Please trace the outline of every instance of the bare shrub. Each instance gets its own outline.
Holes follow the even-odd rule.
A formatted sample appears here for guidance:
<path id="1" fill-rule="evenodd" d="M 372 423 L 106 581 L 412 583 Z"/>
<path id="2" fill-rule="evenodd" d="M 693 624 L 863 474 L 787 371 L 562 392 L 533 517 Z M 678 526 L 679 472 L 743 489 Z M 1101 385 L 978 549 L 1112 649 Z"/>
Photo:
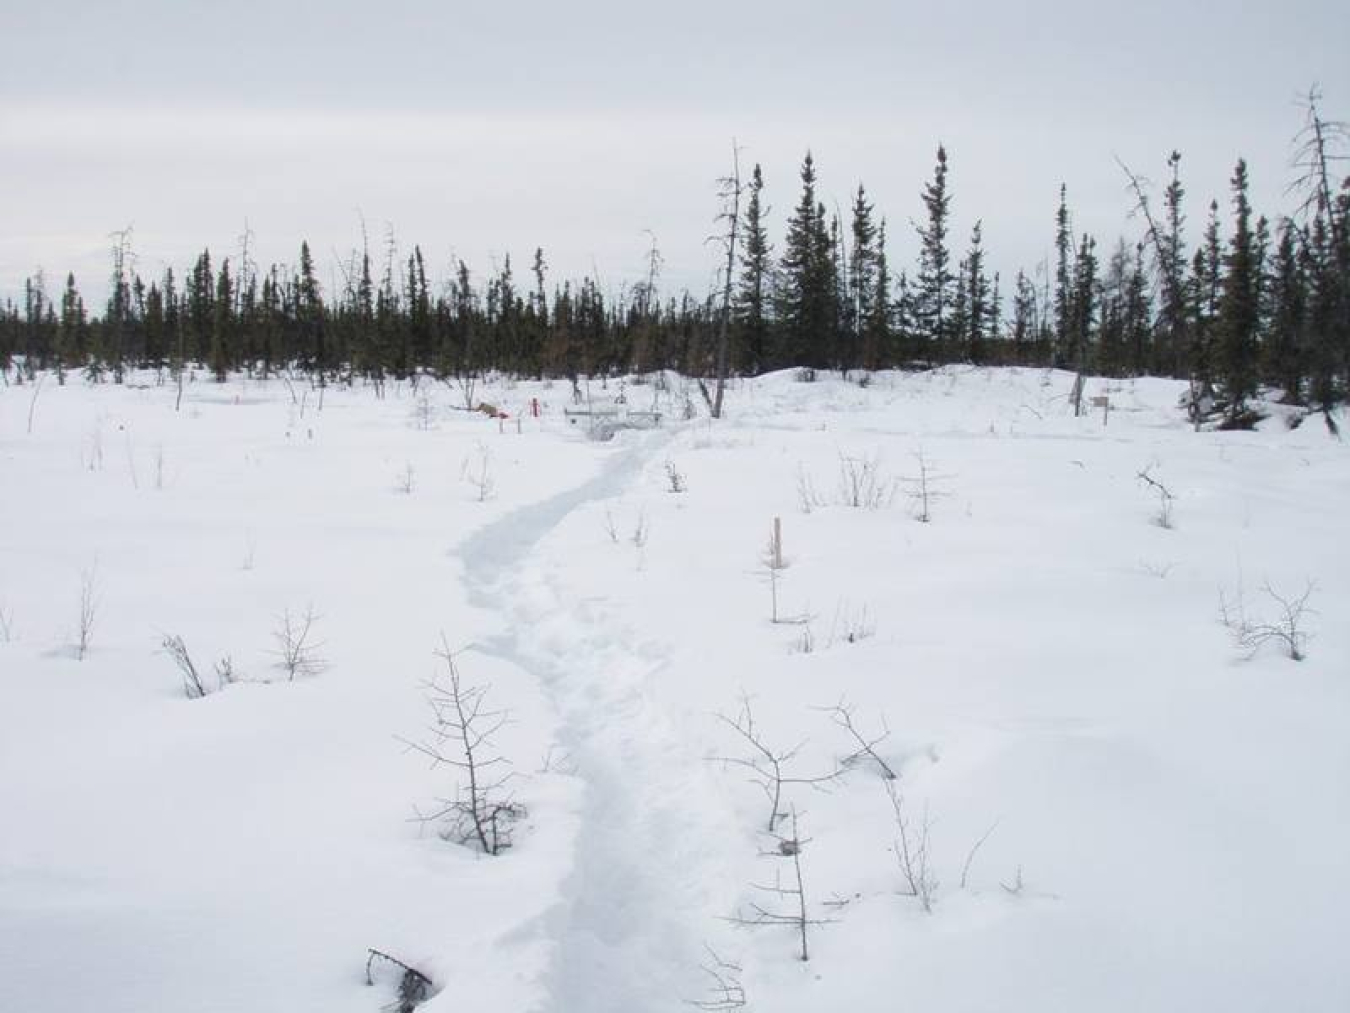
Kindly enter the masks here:
<path id="1" fill-rule="evenodd" d="M 434 766 L 450 766 L 462 778 L 453 797 L 439 800 L 440 808 L 417 817 L 424 822 L 440 822 L 447 826 L 441 835 L 458 843 L 475 846 L 485 854 L 495 856 L 511 846 L 513 824 L 526 813 L 506 788 L 514 776 L 506 759 L 497 753 L 493 738 L 509 720 L 508 712 L 485 709 L 487 686 L 466 686 L 446 639 L 442 635 L 442 646 L 434 655 L 444 663 L 444 672 L 426 684 L 428 702 L 433 716 L 425 740 L 418 742 L 403 741 L 412 749 L 428 757 Z"/>
<path id="2" fill-rule="evenodd" d="M 894 500 L 895 484 L 884 475 L 878 456 L 874 454 L 857 457 L 846 455 L 841 452 L 839 456 L 839 469 L 837 491 L 837 498 L 840 505 L 854 508 L 874 510 L 888 505 Z"/>
<path id="3" fill-rule="evenodd" d="M 76 632 L 75 652 L 77 660 L 84 660 L 89 650 L 97 621 L 100 602 L 97 575 L 97 562 L 81 572 L 79 604 Z"/>
<path id="4" fill-rule="evenodd" d="M 667 460 L 664 465 L 668 486 L 668 491 L 677 494 L 687 491 L 687 481 L 685 476 L 678 468 L 673 461 Z"/>
<path id="5" fill-rule="evenodd" d="M 802 619 L 799 633 L 789 646 L 789 653 L 796 654 L 809 654 L 814 653 L 816 646 L 815 636 L 808 620 Z"/>
<path id="6" fill-rule="evenodd" d="M 311 604 L 302 615 L 294 616 L 288 608 L 279 619 L 273 637 L 277 646 L 273 654 L 278 658 L 277 665 L 287 673 L 288 681 L 293 681 L 297 676 L 306 677 L 319 674 L 327 668 L 327 663 L 321 653 L 323 645 L 312 640 L 314 626 L 320 619 Z"/>
<path id="7" fill-rule="evenodd" d="M 407 462 L 402 470 L 396 475 L 395 482 L 395 487 L 397 491 L 406 494 L 411 494 L 415 486 L 415 470 L 411 462 Z"/>
<path id="8" fill-rule="evenodd" d="M 89 435 L 88 444 L 87 471 L 103 471 L 104 461 L 103 436 L 102 429 L 102 419 L 95 421 L 94 427 Z"/>
<path id="9" fill-rule="evenodd" d="M 432 979 L 421 971 L 386 953 L 372 948 L 368 950 L 368 958 L 366 964 L 366 985 L 374 986 L 373 964 L 378 960 L 394 965 L 400 972 L 395 1003 L 386 1008 L 398 1013 L 413 1013 L 416 1007 L 431 997 L 434 991 L 434 985 Z"/>
<path id="10" fill-rule="evenodd" d="M 648 542 L 650 534 L 650 525 L 643 509 L 638 515 L 630 539 L 635 548 L 640 549 L 644 548 Z"/>
<path id="11" fill-rule="evenodd" d="M 229 655 L 225 655 L 215 662 L 214 667 L 217 678 L 217 688 L 222 690 L 225 686 L 235 683 L 237 679 L 232 659 Z"/>
<path id="12" fill-rule="evenodd" d="M 1262 592 L 1275 604 L 1275 617 L 1252 616 L 1247 613 L 1245 595 L 1240 584 L 1231 603 L 1221 589 L 1220 596 L 1220 622 L 1231 632 L 1235 643 L 1249 658 L 1255 655 L 1264 644 L 1275 642 L 1290 659 L 1301 662 L 1306 657 L 1306 646 L 1311 637 L 1306 628 L 1307 618 L 1318 613 L 1307 604 L 1317 586 L 1309 579 L 1300 595 L 1285 595 L 1275 590 L 1269 582 L 1263 583 Z"/>
<path id="13" fill-rule="evenodd" d="M 213 691 L 201 676 L 182 637 L 178 635 L 164 635 L 161 639 L 161 648 L 168 655 L 178 668 L 182 677 L 184 692 L 188 699 L 201 699 Z M 231 657 L 226 655 L 213 664 L 216 680 L 215 691 L 221 690 L 237 681 Z"/>
<path id="14" fill-rule="evenodd" d="M 1154 562 L 1145 560 L 1141 560 L 1139 566 L 1142 571 L 1161 580 L 1166 579 L 1178 564 L 1174 561 L 1170 561 Z"/>
<path id="15" fill-rule="evenodd" d="M 748 779 L 762 790 L 769 801 L 770 812 L 766 822 L 768 833 L 774 833 L 780 820 L 788 815 L 783 809 L 783 788 L 789 785 L 805 785 L 817 789 L 838 779 L 842 772 L 839 768 L 822 775 L 801 775 L 787 770 L 806 743 L 802 741 L 788 750 L 779 751 L 771 748 L 765 743 L 755 721 L 749 697 L 742 694 L 740 711 L 734 719 L 722 714 L 717 715 L 718 719 L 734 731 L 746 748 L 747 755 L 713 757 L 714 762 L 737 766 L 750 772 Z"/>
<path id="16" fill-rule="evenodd" d="M 178 668 L 182 677 L 184 692 L 188 699 L 198 699 L 207 695 L 208 691 L 197 670 L 184 641 L 180 635 L 165 635 L 161 641 L 161 646 Z"/>
<path id="17" fill-rule="evenodd" d="M 740 965 L 723 960 L 715 951 L 706 946 L 710 962 L 701 965 L 701 969 L 710 980 L 707 987 L 708 997 L 700 1000 L 686 1000 L 687 1004 L 699 1009 L 710 1011 L 725 1011 L 743 1009 L 747 1004 L 746 993 L 741 981 L 742 969 Z"/>
<path id="18" fill-rule="evenodd" d="M 831 646 L 839 642 L 855 644 L 876 634 L 876 622 L 868 607 L 864 605 L 856 609 L 842 600 L 836 607 L 828 642 Z"/>
<path id="19" fill-rule="evenodd" d="M 894 781 L 888 781 L 884 784 L 893 809 L 897 833 L 894 848 L 900 870 L 909 894 L 918 898 L 925 912 L 931 914 L 934 899 L 939 883 L 931 867 L 930 834 L 932 824 L 926 804 L 917 827 L 906 810 L 904 797 Z"/>
<path id="20" fill-rule="evenodd" d="M 0 603 L 0 641 L 8 643 L 14 640 L 13 614 L 11 609 Z"/>
<path id="21" fill-rule="evenodd" d="M 1025 886 L 1023 875 L 1023 867 L 1019 864 L 1016 869 L 1014 880 L 1011 884 L 1000 881 L 1001 887 L 1009 894 L 1015 896 L 1019 896 L 1023 893 Z"/>
<path id="22" fill-rule="evenodd" d="M 811 514 L 814 510 L 827 506 L 827 501 L 818 493 L 810 476 L 803 466 L 799 463 L 797 473 L 797 486 L 798 504 L 803 514 Z"/>
<path id="23" fill-rule="evenodd" d="M 493 497 L 496 488 L 491 469 L 491 450 L 481 442 L 476 445 L 472 458 L 465 458 L 461 467 L 461 479 L 477 490 L 477 498 L 479 502 L 484 502 Z"/>
<path id="24" fill-rule="evenodd" d="M 616 523 L 611 510 L 607 507 L 604 514 L 603 527 L 611 542 L 615 544 L 619 543 L 619 535 Z"/>
<path id="25" fill-rule="evenodd" d="M 1168 487 L 1153 477 L 1152 472 L 1156 465 L 1150 464 L 1147 468 L 1140 470 L 1137 474 L 1137 478 L 1156 493 L 1158 497 L 1157 508 L 1152 519 L 1153 523 L 1164 529 L 1169 529 L 1173 528 L 1172 505 L 1176 497 Z"/>
<path id="26" fill-rule="evenodd" d="M 427 431 L 433 428 L 436 420 L 436 408 L 433 400 L 428 390 L 424 389 L 417 394 L 411 414 L 413 422 L 416 428 L 423 431 Z"/>

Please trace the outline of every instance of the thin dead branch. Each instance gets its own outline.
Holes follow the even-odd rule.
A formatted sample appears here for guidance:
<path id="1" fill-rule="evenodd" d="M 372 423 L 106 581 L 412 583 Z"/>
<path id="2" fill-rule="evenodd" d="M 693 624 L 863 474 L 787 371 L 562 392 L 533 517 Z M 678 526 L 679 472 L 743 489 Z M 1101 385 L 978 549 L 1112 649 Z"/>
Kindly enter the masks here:
<path id="1" fill-rule="evenodd" d="M 783 809 L 783 788 L 788 785 L 805 785 L 818 790 L 842 776 L 842 769 L 838 768 L 826 774 L 805 776 L 790 772 L 788 768 L 806 743 L 802 742 L 787 750 L 777 751 L 766 745 L 755 721 L 749 697 L 742 694 L 740 711 L 735 719 L 719 713 L 716 717 L 735 732 L 747 748 L 747 756 L 713 756 L 714 761 L 748 770 L 750 782 L 757 785 L 769 800 L 770 812 L 766 824 L 768 833 L 774 833 L 780 820 L 788 815 Z"/>
<path id="2" fill-rule="evenodd" d="M 876 749 L 891 733 L 883 715 L 881 720 L 882 730 L 881 734 L 873 736 L 864 735 L 854 720 L 854 707 L 843 699 L 830 708 L 816 708 L 828 712 L 836 725 L 846 731 L 857 748 L 839 762 L 842 768 L 850 768 L 864 762 L 871 761 L 883 778 L 889 781 L 896 780 L 898 776 L 892 767 L 877 753 Z"/>

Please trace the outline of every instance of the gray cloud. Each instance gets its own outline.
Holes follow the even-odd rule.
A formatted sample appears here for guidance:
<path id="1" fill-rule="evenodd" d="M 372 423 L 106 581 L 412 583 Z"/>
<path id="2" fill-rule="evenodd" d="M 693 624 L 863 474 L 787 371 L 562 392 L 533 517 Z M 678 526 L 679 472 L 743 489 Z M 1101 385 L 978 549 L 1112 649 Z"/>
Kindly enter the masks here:
<path id="1" fill-rule="evenodd" d="M 1032 266 L 1048 249 L 1058 183 L 1067 180 L 1078 226 L 1108 241 L 1131 227 L 1114 155 L 1159 175 L 1167 151 L 1181 148 L 1196 220 L 1210 196 L 1224 200 L 1228 172 L 1239 153 L 1251 159 L 1256 202 L 1263 211 L 1280 209 L 1298 92 L 1320 79 L 1333 115 L 1350 101 L 1350 75 L 1344 55 L 1350 12 L 1336 3 L 1261 4 L 1242 11 L 1149 1 L 1097 9 L 1061 2 L 1015 5 L 977 2 L 947 11 L 888 3 L 675 4 L 652 7 L 589 0 L 568 4 L 341 3 L 105 3 L 29 5 L 6 12 L 10 42 L 0 77 L 0 292 L 13 292 L 32 268 L 75 269 L 92 290 L 106 273 L 105 233 L 133 222 L 143 268 L 186 261 L 202 244 L 227 254 L 248 219 L 264 259 L 291 260 L 302 237 L 321 251 L 347 251 L 357 239 L 359 208 L 378 237 L 387 221 L 441 265 L 457 252 L 482 271 L 509 251 L 523 263 L 540 243 L 561 275 L 597 269 L 613 284 L 638 275 L 650 228 L 666 254 L 668 286 L 705 287 L 715 259 L 703 243 L 715 213 L 714 178 L 725 171 L 733 135 L 764 165 L 778 226 L 796 196 L 796 168 L 808 144 L 817 152 L 825 195 L 842 206 L 861 178 L 889 217 L 900 261 L 913 250 L 907 225 L 939 140 L 951 151 L 958 238 L 980 217 L 997 267 Z"/>

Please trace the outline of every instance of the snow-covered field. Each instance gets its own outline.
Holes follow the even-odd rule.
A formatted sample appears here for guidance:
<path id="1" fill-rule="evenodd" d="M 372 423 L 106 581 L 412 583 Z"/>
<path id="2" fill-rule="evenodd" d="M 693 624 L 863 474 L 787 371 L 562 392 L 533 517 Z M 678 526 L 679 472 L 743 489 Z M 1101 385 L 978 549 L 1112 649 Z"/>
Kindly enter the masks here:
<path id="1" fill-rule="evenodd" d="M 726 420 L 682 419 L 686 389 L 629 385 L 629 404 L 665 411 L 663 427 L 592 442 L 563 418 L 569 386 L 486 384 L 477 395 L 511 414 L 505 423 L 459 410 L 458 390 L 328 390 L 297 405 L 283 382 L 192 383 L 177 414 L 171 386 L 94 386 L 0 387 L 0 1011 L 374 1011 L 394 1001 L 398 969 L 378 962 L 366 987 L 367 947 L 425 971 L 438 991 L 422 1009 L 638 1013 L 711 1000 L 713 951 L 754 1010 L 1345 1011 L 1350 1004 L 1350 452 L 1316 419 L 1293 431 L 1274 418 L 1255 434 L 1190 432 L 1171 381 L 1090 382 L 1088 395 L 1110 394 L 1112 414 L 1073 418 L 1062 372 L 951 369 L 804 384 L 779 374 L 733 387 Z M 413 818 L 455 793 L 457 772 L 421 756 L 442 634 L 465 680 L 511 716 L 489 745 L 513 765 L 509 788 L 525 810 L 508 851 L 489 858 Z M 1250 658 L 1219 620 L 1221 593 L 1253 623 L 1278 621 L 1277 595 L 1297 600 L 1312 581 L 1302 663 L 1267 642 Z M 737 728 L 749 707 L 760 741 L 784 761 L 790 784 L 775 828 Z M 277 627 L 314 610 L 315 669 L 291 679 L 277 664 Z M 908 819 L 912 864 L 926 821 L 930 913 L 901 874 L 890 784 Z M 231 658 L 236 682 L 192 700 L 161 643 L 181 635 L 210 691 L 218 658 Z M 794 926 L 736 924 L 795 911 L 796 897 L 756 888 L 796 885 L 795 849 L 806 893 L 810 961 Z M 775 624 L 766 550 L 775 516 L 783 532 Z M 858 759 L 839 705 L 875 750 Z M 77 658 L 83 596 L 93 616 L 86 652 Z M 921 469 L 930 475 L 929 522 L 914 494 Z M 1170 528 L 1156 523 L 1162 496 L 1141 471 L 1169 490 Z"/>

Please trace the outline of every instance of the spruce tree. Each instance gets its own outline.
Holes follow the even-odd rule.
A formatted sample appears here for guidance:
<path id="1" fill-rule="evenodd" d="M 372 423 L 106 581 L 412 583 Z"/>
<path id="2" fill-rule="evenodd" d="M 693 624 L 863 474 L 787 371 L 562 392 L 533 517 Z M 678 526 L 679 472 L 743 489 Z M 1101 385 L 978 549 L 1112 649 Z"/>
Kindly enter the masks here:
<path id="1" fill-rule="evenodd" d="M 950 254 L 947 243 L 951 197 L 947 187 L 948 160 L 945 148 L 939 145 L 933 180 L 925 186 L 922 196 L 926 214 L 924 225 L 918 227 L 920 258 L 914 300 L 914 326 L 924 357 L 931 365 L 934 357 L 947 343 L 950 337 L 950 316 L 957 280 L 951 269 Z"/>
<path id="2" fill-rule="evenodd" d="M 1148 374 L 1153 353 L 1151 348 L 1152 332 L 1151 324 L 1152 310 L 1142 244 L 1136 244 L 1133 264 L 1126 283 L 1125 302 L 1124 336 L 1127 350 L 1127 372 L 1131 375 Z"/>
<path id="3" fill-rule="evenodd" d="M 762 203 L 763 179 L 760 165 L 756 164 L 753 169 L 742 227 L 742 266 L 736 302 L 737 321 L 744 348 L 742 360 L 744 368 L 753 375 L 761 372 L 770 366 L 770 342 L 769 298 L 771 291 L 772 253 L 765 224 L 768 211 Z"/>
<path id="4" fill-rule="evenodd" d="M 1069 300 L 1070 313 L 1065 341 L 1066 366 L 1080 372 L 1086 367 L 1094 325 L 1098 316 L 1099 288 L 1095 239 L 1084 232 L 1075 255 L 1072 285 Z"/>
<path id="5" fill-rule="evenodd" d="M 1054 323 L 1055 365 L 1071 369 L 1075 364 L 1071 338 L 1073 312 L 1072 243 L 1066 185 L 1061 183 L 1060 200 L 1056 215 L 1056 232 L 1055 236 L 1056 262 L 1054 305 Z"/>
<path id="6" fill-rule="evenodd" d="M 1032 350 L 1037 338 L 1037 298 L 1034 284 L 1028 279 L 1023 271 L 1019 270 L 1014 283 L 1012 336 L 1014 360 L 1019 365 L 1029 364 L 1032 360 Z"/>
<path id="7" fill-rule="evenodd" d="M 1282 390 L 1285 403 L 1302 404 L 1302 382 L 1304 374 L 1304 348 L 1306 321 L 1306 277 L 1296 238 L 1298 228 L 1287 218 L 1281 224 L 1278 241 L 1269 278 L 1268 294 L 1269 304 L 1268 323 L 1264 348 L 1264 367 L 1267 380 Z"/>
<path id="8" fill-rule="evenodd" d="M 222 263 L 218 277 L 213 309 L 210 348 L 210 367 L 217 383 L 226 382 L 232 363 L 234 332 L 233 309 L 233 285 L 228 257 Z"/>
<path id="9" fill-rule="evenodd" d="M 1173 150 L 1168 160 L 1170 176 L 1164 199 L 1166 226 L 1159 239 L 1160 254 L 1158 268 L 1161 293 L 1161 302 L 1158 324 L 1160 355 L 1153 361 L 1157 372 L 1180 376 L 1188 371 L 1188 349 L 1187 330 L 1191 321 L 1188 305 L 1183 203 L 1185 194 L 1179 171 L 1181 154 Z"/>
<path id="10" fill-rule="evenodd" d="M 825 220 L 824 206 L 816 198 L 816 177 L 813 159 L 808 150 L 801 169 L 802 195 L 788 223 L 781 268 L 779 299 L 784 341 L 785 362 L 813 367 L 827 365 L 834 338 L 834 322 L 837 310 L 833 245 Z"/>
<path id="11" fill-rule="evenodd" d="M 83 300 L 79 293 L 73 273 L 68 273 L 63 294 L 59 330 L 59 344 L 56 350 L 56 356 L 59 384 L 65 384 L 65 366 L 82 361 L 85 350 L 86 314 Z"/>
<path id="12" fill-rule="evenodd" d="M 210 348 L 214 317 L 215 281 L 209 250 L 204 250 L 197 259 L 187 281 L 186 301 L 187 357 L 188 361 L 200 361 Z"/>
<path id="13" fill-rule="evenodd" d="M 1260 268 L 1251 221 L 1252 213 L 1248 196 L 1249 185 L 1246 162 L 1240 159 L 1236 164 L 1231 181 L 1234 218 L 1234 231 L 1223 259 L 1224 270 L 1216 328 L 1216 366 L 1225 412 L 1224 426 L 1230 428 L 1250 425 L 1248 401 L 1256 394 L 1258 382 L 1257 339 L 1259 322 Z"/>
<path id="14" fill-rule="evenodd" d="M 966 302 L 963 341 L 966 356 L 971 363 L 980 364 L 985 361 L 985 342 L 989 332 L 993 308 L 989 280 L 985 272 L 982 239 L 982 221 L 977 221 L 972 230 L 971 243 L 964 264 Z"/>
<path id="15" fill-rule="evenodd" d="M 876 287 L 877 259 L 877 228 L 873 221 L 873 204 L 867 200 L 863 185 L 859 184 L 852 207 L 851 248 L 848 267 L 846 312 L 842 329 L 851 351 L 848 364 L 865 363 L 867 356 L 862 350 L 863 336 L 871 320 Z"/>
<path id="16" fill-rule="evenodd" d="M 321 387 L 326 381 L 326 373 L 330 366 L 325 314 L 320 287 L 315 275 L 313 261 L 307 241 L 302 241 L 299 260 L 299 275 L 295 282 L 296 294 L 296 319 L 298 343 L 305 366 L 317 374 Z"/>
<path id="17" fill-rule="evenodd" d="M 1202 243 L 1194 255 L 1189 283 L 1190 307 L 1188 372 L 1192 388 L 1191 418 L 1198 424 L 1206 402 L 1212 397 L 1215 377 L 1214 348 L 1222 275 L 1222 256 L 1219 236 L 1218 203 L 1212 200 Z"/>
<path id="18" fill-rule="evenodd" d="M 875 252 L 873 276 L 873 289 L 867 304 L 867 314 L 863 322 L 863 366 L 871 371 L 891 363 L 894 357 L 892 325 L 892 312 L 891 279 L 886 246 L 886 221 L 882 219 L 876 233 Z"/>

